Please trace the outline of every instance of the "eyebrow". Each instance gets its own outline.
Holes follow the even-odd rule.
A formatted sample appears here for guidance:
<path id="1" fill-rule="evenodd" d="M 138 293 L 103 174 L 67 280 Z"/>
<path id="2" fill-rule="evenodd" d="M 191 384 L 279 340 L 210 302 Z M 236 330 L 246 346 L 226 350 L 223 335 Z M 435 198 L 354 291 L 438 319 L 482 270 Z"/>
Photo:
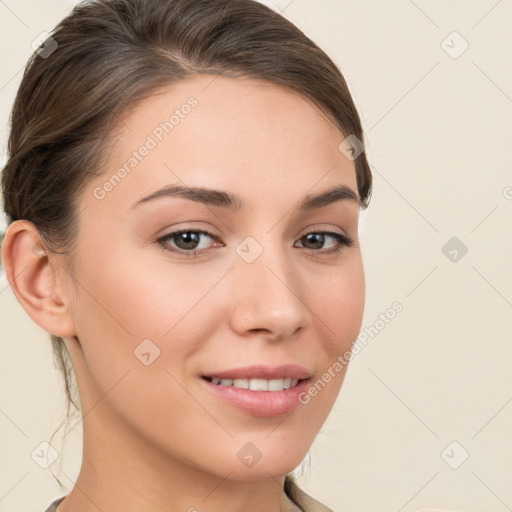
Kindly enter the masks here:
<path id="1" fill-rule="evenodd" d="M 144 203 L 160 198 L 178 197 L 202 203 L 225 208 L 235 211 L 242 211 L 244 208 L 244 204 L 241 198 L 234 194 L 222 191 L 200 187 L 190 187 L 177 184 L 173 184 L 164 187 L 142 198 L 134 203 L 130 208 L 132 209 Z M 297 209 L 301 211 L 306 211 L 326 206 L 336 202 L 345 200 L 354 201 L 359 204 L 360 200 L 358 194 L 349 187 L 341 184 L 332 187 L 322 192 L 305 196 L 298 205 Z"/>

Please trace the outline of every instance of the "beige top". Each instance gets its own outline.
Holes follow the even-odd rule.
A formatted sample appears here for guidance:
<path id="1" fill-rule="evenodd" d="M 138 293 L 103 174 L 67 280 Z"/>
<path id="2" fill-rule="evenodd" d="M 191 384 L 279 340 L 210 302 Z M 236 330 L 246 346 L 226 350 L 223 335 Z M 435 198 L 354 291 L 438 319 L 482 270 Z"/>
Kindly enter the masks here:
<path id="1" fill-rule="evenodd" d="M 310 496 L 298 487 L 292 475 L 286 475 L 284 486 L 284 491 L 287 497 L 296 505 L 297 505 L 302 512 L 333 512 L 333 511 Z M 61 501 L 63 501 L 66 496 L 64 496 L 51 503 L 51 505 L 44 512 L 57 512 L 57 507 Z M 288 512 L 287 509 L 281 512 Z"/>

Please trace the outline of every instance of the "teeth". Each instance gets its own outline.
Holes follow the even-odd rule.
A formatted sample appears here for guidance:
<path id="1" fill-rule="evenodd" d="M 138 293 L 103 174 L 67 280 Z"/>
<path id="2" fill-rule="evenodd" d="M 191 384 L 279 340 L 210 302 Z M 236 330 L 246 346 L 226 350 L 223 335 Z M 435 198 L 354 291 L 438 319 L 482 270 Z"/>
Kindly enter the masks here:
<path id="1" fill-rule="evenodd" d="M 270 382 L 264 379 L 253 379 L 249 380 L 249 389 L 257 391 L 268 391 L 268 387 Z M 275 379 L 276 384 L 277 383 L 274 387 L 279 383 L 279 379 Z M 236 381 L 235 384 L 236 386 Z"/>
<path id="2" fill-rule="evenodd" d="M 270 380 L 254 378 L 250 379 L 228 379 L 212 378 L 211 380 L 213 384 L 225 386 L 231 386 L 242 389 L 248 389 L 256 391 L 281 391 L 293 387 L 298 383 L 298 379 L 284 378 L 286 379 L 270 379 Z"/>
<path id="3" fill-rule="evenodd" d="M 279 391 L 283 389 L 283 379 L 272 379 L 274 380 L 269 380 L 267 383 L 267 390 L 270 391 Z"/>
<path id="4" fill-rule="evenodd" d="M 250 381 L 246 379 L 234 379 L 232 382 L 233 387 L 235 387 L 243 389 L 249 389 Z M 223 383 L 223 380 L 221 380 L 221 383 Z"/>

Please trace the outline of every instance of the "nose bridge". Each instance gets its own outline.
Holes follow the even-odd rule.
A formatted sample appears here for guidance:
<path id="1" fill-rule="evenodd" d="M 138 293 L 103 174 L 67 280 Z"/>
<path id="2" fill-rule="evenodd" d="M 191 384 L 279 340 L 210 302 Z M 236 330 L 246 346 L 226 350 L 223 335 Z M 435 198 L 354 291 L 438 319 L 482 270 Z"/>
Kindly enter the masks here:
<path id="1" fill-rule="evenodd" d="M 301 286 L 300 275 L 296 270 L 290 254 L 282 244 L 278 242 L 272 236 L 262 237 L 261 242 L 250 236 L 245 238 L 236 248 L 238 257 L 235 261 L 235 278 L 237 285 L 236 302 L 232 319 L 234 328 L 239 331 L 256 330 L 265 330 L 275 338 L 281 338 L 292 335 L 298 328 L 304 325 L 308 312 L 301 296 Z"/>

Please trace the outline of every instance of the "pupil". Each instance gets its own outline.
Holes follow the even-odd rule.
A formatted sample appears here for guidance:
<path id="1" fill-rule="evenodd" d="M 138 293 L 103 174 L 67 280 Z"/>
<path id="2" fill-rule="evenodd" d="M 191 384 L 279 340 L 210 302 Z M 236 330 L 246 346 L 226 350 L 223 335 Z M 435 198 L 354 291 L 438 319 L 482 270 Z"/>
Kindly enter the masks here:
<path id="1" fill-rule="evenodd" d="M 307 241 L 313 242 L 316 248 L 320 248 L 323 246 L 324 240 L 324 235 L 320 233 L 313 233 L 306 235 L 306 238 L 310 240 Z M 316 237 L 316 243 L 314 239 L 314 238 Z"/>
<path id="2" fill-rule="evenodd" d="M 188 249 L 194 249 L 196 246 L 198 242 L 199 237 L 197 233 L 191 232 L 185 232 L 180 234 L 181 239 L 184 243 L 185 247 L 181 248 Z"/>

